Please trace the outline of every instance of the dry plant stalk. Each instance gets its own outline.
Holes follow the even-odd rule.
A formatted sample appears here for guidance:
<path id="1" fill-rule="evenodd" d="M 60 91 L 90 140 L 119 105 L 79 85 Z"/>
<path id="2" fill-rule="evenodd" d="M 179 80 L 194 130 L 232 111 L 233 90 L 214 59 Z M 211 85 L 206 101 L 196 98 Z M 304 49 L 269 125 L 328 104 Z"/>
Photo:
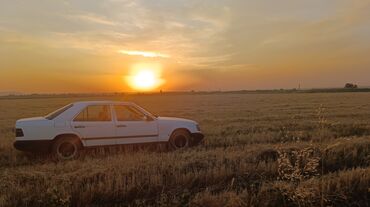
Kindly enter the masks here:
<path id="1" fill-rule="evenodd" d="M 294 150 L 290 152 L 284 151 L 280 149 L 278 151 L 278 170 L 279 180 L 283 180 L 295 182 L 300 181 L 314 177 L 320 175 L 319 171 L 320 159 L 321 159 L 317 150 L 311 147 L 307 147 L 299 150 Z"/>

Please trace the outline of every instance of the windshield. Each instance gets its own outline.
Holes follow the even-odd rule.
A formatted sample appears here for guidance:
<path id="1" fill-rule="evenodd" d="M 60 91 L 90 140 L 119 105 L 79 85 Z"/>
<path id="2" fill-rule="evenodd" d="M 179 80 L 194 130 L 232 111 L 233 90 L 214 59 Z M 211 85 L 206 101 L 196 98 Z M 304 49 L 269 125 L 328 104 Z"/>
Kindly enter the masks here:
<path id="1" fill-rule="evenodd" d="M 45 116 L 46 119 L 51 120 L 52 120 L 64 112 L 68 109 L 72 107 L 73 105 L 74 104 L 70 104 L 68 105 L 63 107 Z"/>
<path id="2" fill-rule="evenodd" d="M 133 104 L 134 106 L 138 108 L 146 114 L 150 116 L 158 118 L 158 115 L 154 114 L 139 106 L 135 104 Z"/>

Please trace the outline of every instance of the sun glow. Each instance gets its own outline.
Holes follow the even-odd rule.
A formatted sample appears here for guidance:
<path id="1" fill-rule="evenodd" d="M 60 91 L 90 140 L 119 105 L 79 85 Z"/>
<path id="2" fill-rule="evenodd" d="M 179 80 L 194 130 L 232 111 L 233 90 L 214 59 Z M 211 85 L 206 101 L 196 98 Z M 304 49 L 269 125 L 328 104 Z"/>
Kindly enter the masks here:
<path id="1" fill-rule="evenodd" d="M 164 81 L 161 77 L 161 71 L 159 66 L 157 65 L 139 64 L 134 66 L 133 67 L 130 74 L 131 75 L 126 76 L 126 80 L 128 84 L 132 89 L 140 91 L 150 91 L 155 89 L 162 85 Z"/>

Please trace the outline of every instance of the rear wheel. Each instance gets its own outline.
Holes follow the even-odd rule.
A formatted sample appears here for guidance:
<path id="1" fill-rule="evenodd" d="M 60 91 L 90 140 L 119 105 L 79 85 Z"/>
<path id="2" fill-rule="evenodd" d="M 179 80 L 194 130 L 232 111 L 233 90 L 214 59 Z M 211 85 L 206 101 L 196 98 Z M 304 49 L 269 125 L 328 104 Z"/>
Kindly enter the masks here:
<path id="1" fill-rule="evenodd" d="M 80 140 L 79 142 L 78 138 L 70 137 L 64 137 L 56 140 L 53 145 L 52 150 L 53 155 L 56 159 L 61 161 L 65 160 L 69 160 L 77 158 L 79 155 L 79 151 L 81 147 Z"/>
<path id="2" fill-rule="evenodd" d="M 191 137 L 189 132 L 185 130 L 175 130 L 171 136 L 169 143 L 170 147 L 175 150 L 179 149 L 183 149 L 189 147 L 190 143 L 190 141 Z"/>

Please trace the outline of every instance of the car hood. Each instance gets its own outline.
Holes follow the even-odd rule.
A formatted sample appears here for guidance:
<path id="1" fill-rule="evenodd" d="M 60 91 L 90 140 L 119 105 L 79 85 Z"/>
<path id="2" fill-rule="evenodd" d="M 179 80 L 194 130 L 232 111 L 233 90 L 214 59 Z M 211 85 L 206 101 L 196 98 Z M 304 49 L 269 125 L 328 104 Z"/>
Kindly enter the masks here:
<path id="1" fill-rule="evenodd" d="M 158 120 L 163 121 L 169 121 L 184 122 L 195 123 L 196 125 L 196 122 L 192 120 L 182 118 L 170 117 L 157 117 Z"/>

